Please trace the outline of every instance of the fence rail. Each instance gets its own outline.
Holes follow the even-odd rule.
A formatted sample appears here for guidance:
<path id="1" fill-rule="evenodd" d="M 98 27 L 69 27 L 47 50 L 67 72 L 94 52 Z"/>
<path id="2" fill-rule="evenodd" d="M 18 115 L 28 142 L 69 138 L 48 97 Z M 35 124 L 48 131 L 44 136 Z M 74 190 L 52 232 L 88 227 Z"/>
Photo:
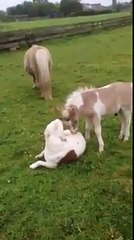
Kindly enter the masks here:
<path id="1" fill-rule="evenodd" d="M 25 30 L 10 32 L 1 32 L 0 35 L 0 51 L 5 50 L 12 50 L 20 48 L 22 46 L 27 44 L 29 46 L 36 43 L 41 42 L 41 41 L 50 39 L 76 35 L 81 34 L 93 33 L 99 30 L 115 28 L 124 26 L 129 25 L 132 23 L 132 16 L 127 16 L 125 17 L 116 18 L 112 19 L 108 19 L 94 22 L 86 22 L 69 25 L 39 28 L 30 30 Z"/>

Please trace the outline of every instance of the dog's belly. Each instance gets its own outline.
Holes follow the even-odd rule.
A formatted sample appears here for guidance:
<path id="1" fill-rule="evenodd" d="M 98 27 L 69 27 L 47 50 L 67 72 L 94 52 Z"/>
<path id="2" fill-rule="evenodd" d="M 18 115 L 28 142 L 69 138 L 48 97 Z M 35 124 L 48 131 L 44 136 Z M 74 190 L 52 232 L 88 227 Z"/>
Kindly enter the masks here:
<path id="1" fill-rule="evenodd" d="M 81 155 L 82 155 L 86 148 L 86 142 L 83 136 L 81 135 L 83 134 L 78 133 L 77 134 L 69 136 L 68 138 L 67 136 L 66 146 L 67 152 L 72 151 L 70 150 L 74 150 L 75 154 L 77 154 L 77 158 L 78 157 Z"/>

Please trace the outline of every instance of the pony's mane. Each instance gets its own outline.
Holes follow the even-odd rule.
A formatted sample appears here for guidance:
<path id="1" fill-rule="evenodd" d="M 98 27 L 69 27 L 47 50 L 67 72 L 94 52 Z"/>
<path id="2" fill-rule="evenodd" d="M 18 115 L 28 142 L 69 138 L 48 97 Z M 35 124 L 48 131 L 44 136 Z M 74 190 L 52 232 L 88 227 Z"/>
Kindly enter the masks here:
<path id="1" fill-rule="evenodd" d="M 91 86 L 90 88 L 86 87 L 81 87 L 77 89 L 67 96 L 65 104 L 66 106 L 74 103 L 72 102 L 77 99 L 78 97 L 79 99 L 79 95 L 81 98 L 81 94 L 87 92 L 91 90 L 92 90 L 96 89 Z"/>

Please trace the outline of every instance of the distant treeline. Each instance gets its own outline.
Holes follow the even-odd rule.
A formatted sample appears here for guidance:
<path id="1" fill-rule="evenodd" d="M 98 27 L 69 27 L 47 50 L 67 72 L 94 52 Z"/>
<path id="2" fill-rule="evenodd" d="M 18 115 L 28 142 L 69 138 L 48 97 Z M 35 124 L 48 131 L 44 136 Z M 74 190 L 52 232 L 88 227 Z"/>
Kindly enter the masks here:
<path id="1" fill-rule="evenodd" d="M 112 6 L 108 8 L 100 10 L 95 9 L 83 10 L 83 6 L 80 0 L 63 0 L 59 3 L 54 3 L 50 2 L 47 0 L 33 0 L 33 2 L 29 2 L 25 1 L 21 4 L 7 8 L 6 12 L 0 11 L 0 17 L 1 21 L 7 20 L 8 21 L 15 19 L 16 20 L 26 19 L 30 18 L 45 17 L 50 18 L 68 16 L 77 16 L 92 15 L 110 13 L 114 11 L 118 11 L 127 10 L 127 8 L 130 8 L 132 3 L 118 4 L 113 8 Z"/>

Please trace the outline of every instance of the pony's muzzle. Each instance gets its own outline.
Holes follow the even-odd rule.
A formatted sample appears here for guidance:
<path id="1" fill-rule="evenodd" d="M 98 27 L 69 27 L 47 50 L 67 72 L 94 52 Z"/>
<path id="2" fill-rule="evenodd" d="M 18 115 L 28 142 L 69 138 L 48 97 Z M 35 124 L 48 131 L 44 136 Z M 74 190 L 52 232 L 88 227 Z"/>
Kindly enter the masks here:
<path id="1" fill-rule="evenodd" d="M 71 127 L 70 130 L 72 134 L 76 134 L 78 132 L 78 128 L 75 128 Z"/>

